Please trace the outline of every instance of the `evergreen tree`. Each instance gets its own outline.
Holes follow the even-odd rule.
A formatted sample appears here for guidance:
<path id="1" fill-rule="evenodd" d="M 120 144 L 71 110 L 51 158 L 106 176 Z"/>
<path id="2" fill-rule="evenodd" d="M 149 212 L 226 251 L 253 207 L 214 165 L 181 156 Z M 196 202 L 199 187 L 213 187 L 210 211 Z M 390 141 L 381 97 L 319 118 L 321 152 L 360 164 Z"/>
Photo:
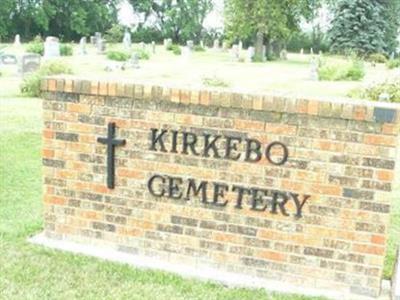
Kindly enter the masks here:
<path id="1" fill-rule="evenodd" d="M 393 16 L 393 8 L 389 8 L 398 0 L 340 0 L 335 7 L 335 15 L 331 28 L 328 33 L 331 43 L 331 49 L 333 52 L 340 53 L 354 52 L 361 56 L 365 56 L 372 53 L 388 53 L 389 49 L 393 48 L 396 42 L 394 41 L 398 31 L 398 25 L 392 20 L 397 18 L 397 24 L 399 16 Z"/>

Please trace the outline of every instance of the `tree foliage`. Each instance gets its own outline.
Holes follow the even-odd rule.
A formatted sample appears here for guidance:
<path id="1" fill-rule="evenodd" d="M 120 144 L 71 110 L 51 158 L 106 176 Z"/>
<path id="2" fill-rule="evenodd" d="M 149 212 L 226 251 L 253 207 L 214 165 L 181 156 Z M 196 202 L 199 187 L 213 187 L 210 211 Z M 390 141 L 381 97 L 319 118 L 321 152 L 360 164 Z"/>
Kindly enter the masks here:
<path id="1" fill-rule="evenodd" d="M 245 40 L 254 39 L 258 45 L 262 44 L 265 37 L 268 44 L 275 43 L 281 43 L 288 40 L 292 32 L 299 30 L 299 25 L 302 17 L 308 19 L 312 18 L 312 12 L 318 5 L 319 1 L 315 0 L 254 0 L 250 1 L 246 0 L 225 0 L 225 25 L 227 36 L 234 40 L 240 39 Z"/>
<path id="2" fill-rule="evenodd" d="M 0 38 L 5 39 L 11 39 L 15 34 L 19 34 L 26 40 L 38 35 L 48 36 L 49 35 L 61 37 L 65 40 L 75 40 L 84 35 L 88 35 L 97 31 L 103 32 L 116 22 L 117 18 L 117 10 L 116 6 L 119 0 L 67 0 L 2 0 L 0 7 Z"/>
<path id="3" fill-rule="evenodd" d="M 135 11 L 143 16 L 143 22 L 139 24 L 139 28 L 144 27 L 149 20 L 152 20 L 152 26 L 156 27 L 162 34 L 166 38 L 172 38 L 174 42 L 179 42 L 181 43 L 191 39 L 192 40 L 199 41 L 203 28 L 203 21 L 212 8 L 212 0 L 162 0 L 158 1 L 150 0 L 129 0 Z"/>
<path id="4" fill-rule="evenodd" d="M 400 19 L 400 5 L 398 0 L 341 0 L 336 6 L 334 12 L 335 16 L 330 30 L 328 34 L 331 41 L 331 51 L 340 53 L 349 52 L 354 52 L 362 56 L 366 56 L 372 53 L 389 53 L 395 50 L 397 44 L 396 40 L 398 33 Z"/>

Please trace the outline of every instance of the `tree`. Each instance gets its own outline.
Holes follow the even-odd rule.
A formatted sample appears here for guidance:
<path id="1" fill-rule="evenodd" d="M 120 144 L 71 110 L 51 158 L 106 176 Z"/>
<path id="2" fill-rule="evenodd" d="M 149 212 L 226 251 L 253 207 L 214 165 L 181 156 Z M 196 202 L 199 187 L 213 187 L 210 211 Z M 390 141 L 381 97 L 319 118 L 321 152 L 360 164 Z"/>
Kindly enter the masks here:
<path id="1" fill-rule="evenodd" d="M 335 16 L 328 34 L 331 41 L 331 51 L 339 53 L 354 52 L 362 56 L 366 56 L 372 53 L 387 53 L 396 46 L 396 41 L 399 25 L 399 7 L 398 0 L 341 0 L 337 5 L 334 12 Z"/>
<path id="2" fill-rule="evenodd" d="M 163 36 L 172 38 L 174 42 L 184 42 L 191 39 L 199 42 L 203 28 L 203 23 L 205 18 L 212 8 L 212 0 L 161 0 L 157 1 L 147 0 L 129 0 L 135 11 L 143 16 L 143 22 L 139 24 L 139 28 L 144 26 L 150 18 L 152 21 L 152 26 L 156 27 L 162 32 Z"/>
<path id="3" fill-rule="evenodd" d="M 0 37 L 11 39 L 14 34 L 19 34 L 26 39 L 30 39 L 36 35 L 51 35 L 60 37 L 66 40 L 77 39 L 83 35 L 88 35 L 97 31 L 103 32 L 109 28 L 117 21 L 117 10 L 116 6 L 119 0 L 67 0 L 2 0 L 2 4 L 0 7 Z"/>
<path id="4" fill-rule="evenodd" d="M 264 40 L 266 40 L 268 52 L 271 52 L 273 45 L 277 45 L 274 53 L 278 52 L 281 47 L 289 38 L 291 32 L 299 30 L 299 24 L 302 17 L 311 18 L 313 6 L 317 2 L 314 0 L 255 0 L 251 1 L 245 0 L 225 0 L 225 24 L 227 35 L 233 39 L 253 39 L 255 42 L 255 53 L 256 59 L 261 59 Z"/>

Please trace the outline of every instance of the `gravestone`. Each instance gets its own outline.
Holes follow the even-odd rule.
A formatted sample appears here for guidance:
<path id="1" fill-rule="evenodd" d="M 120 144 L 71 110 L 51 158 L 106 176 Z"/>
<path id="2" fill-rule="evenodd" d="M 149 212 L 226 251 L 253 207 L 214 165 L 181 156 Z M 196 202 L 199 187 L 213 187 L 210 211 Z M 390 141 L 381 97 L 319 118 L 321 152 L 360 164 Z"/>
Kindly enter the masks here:
<path id="1" fill-rule="evenodd" d="M 204 42 L 202 39 L 200 42 L 201 49 L 202 47 L 204 50 L 205 46 Z"/>
<path id="2" fill-rule="evenodd" d="M 152 44 L 152 54 L 156 54 L 156 45 L 155 41 L 152 41 L 151 46 Z"/>
<path id="3" fill-rule="evenodd" d="M 318 61 L 317 59 L 313 57 L 310 61 L 310 79 L 313 81 L 317 81 L 319 80 L 318 67 Z"/>
<path id="4" fill-rule="evenodd" d="M 38 54 L 29 53 L 22 56 L 21 61 L 21 67 L 20 72 L 21 70 L 22 75 L 33 72 L 39 69 L 41 62 L 41 56 Z"/>
<path id="5" fill-rule="evenodd" d="M 238 45 L 235 44 L 233 45 L 232 46 L 231 52 L 232 60 L 236 62 L 239 61 L 240 56 L 239 49 Z"/>
<path id="6" fill-rule="evenodd" d="M 0 64 L 5 65 L 16 65 L 18 62 L 17 57 L 15 55 L 11 54 L 1 54 L 0 57 Z"/>
<path id="7" fill-rule="evenodd" d="M 395 58 L 395 53 L 393 52 L 391 52 L 390 56 L 390 60 L 394 60 Z"/>
<path id="8" fill-rule="evenodd" d="M 192 40 L 188 40 L 186 44 L 189 50 L 192 51 L 193 51 L 194 46 L 194 42 Z"/>
<path id="9" fill-rule="evenodd" d="M 17 34 L 15 35 L 14 46 L 20 46 L 21 45 L 20 36 L 21 35 Z"/>
<path id="10" fill-rule="evenodd" d="M 263 44 L 262 51 L 262 60 L 264 63 L 267 59 L 267 55 L 266 50 L 267 52 L 267 47 L 264 45 Z"/>
<path id="11" fill-rule="evenodd" d="M 96 45 L 96 40 L 95 36 L 90 36 L 90 44 L 92 45 Z"/>
<path id="12" fill-rule="evenodd" d="M 286 49 L 282 49 L 280 53 L 280 59 L 285 60 L 289 59 L 287 57 L 287 51 Z"/>
<path id="13" fill-rule="evenodd" d="M 60 48 L 59 39 L 55 37 L 50 36 L 46 38 L 44 45 L 44 57 L 47 58 L 56 58 L 60 56 Z"/>
<path id="14" fill-rule="evenodd" d="M 127 31 L 126 30 L 124 34 L 123 41 L 124 48 L 126 51 L 130 51 L 131 49 L 132 42 L 131 39 L 131 33 Z"/>
<path id="15" fill-rule="evenodd" d="M 182 47 L 182 57 L 184 61 L 188 62 L 190 60 L 192 51 L 191 50 L 188 46 L 184 46 L 186 47 Z"/>
<path id="16" fill-rule="evenodd" d="M 167 50 L 172 44 L 172 39 L 168 38 L 169 39 L 164 39 L 164 48 Z"/>
<path id="17" fill-rule="evenodd" d="M 322 50 L 319 50 L 319 57 L 322 57 L 323 53 Z"/>
<path id="18" fill-rule="evenodd" d="M 255 53 L 255 49 L 254 47 L 250 47 L 247 49 L 246 58 L 246 62 L 252 62 L 254 58 Z"/>
<path id="19" fill-rule="evenodd" d="M 140 68 L 139 61 L 139 57 L 137 53 L 135 53 L 132 55 L 131 62 L 131 67 L 134 69 L 138 69 Z"/>
<path id="20" fill-rule="evenodd" d="M 238 47 L 239 52 L 242 52 L 243 48 L 243 43 L 244 42 L 240 41 L 239 40 Z"/>
<path id="21" fill-rule="evenodd" d="M 219 41 L 218 39 L 215 39 L 213 43 L 213 48 L 214 50 L 218 50 L 220 48 Z"/>
<path id="22" fill-rule="evenodd" d="M 227 41 L 223 41 L 222 46 L 223 51 L 227 51 L 229 47 L 228 44 L 228 42 Z"/>
<path id="23" fill-rule="evenodd" d="M 99 54 L 103 54 L 106 50 L 106 43 L 104 39 L 100 38 L 97 38 L 96 36 L 96 45 L 97 53 Z"/>
<path id="24" fill-rule="evenodd" d="M 305 49 L 301 48 L 300 53 L 303 57 L 304 54 L 304 50 Z"/>
<path id="25" fill-rule="evenodd" d="M 310 48 L 310 54 L 313 55 L 314 55 L 314 51 L 313 48 Z"/>
<path id="26" fill-rule="evenodd" d="M 82 37 L 80 40 L 79 47 L 79 54 L 82 55 L 86 55 L 87 53 L 86 47 L 87 43 L 87 39 L 86 37 Z"/>

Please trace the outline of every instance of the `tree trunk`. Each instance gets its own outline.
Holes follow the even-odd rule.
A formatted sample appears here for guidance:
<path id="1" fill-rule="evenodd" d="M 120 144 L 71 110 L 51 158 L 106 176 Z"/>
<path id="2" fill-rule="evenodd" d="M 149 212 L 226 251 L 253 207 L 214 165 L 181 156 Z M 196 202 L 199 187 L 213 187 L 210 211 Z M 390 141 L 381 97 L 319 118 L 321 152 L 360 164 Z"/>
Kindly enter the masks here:
<path id="1" fill-rule="evenodd" d="M 258 31 L 256 35 L 255 50 L 254 60 L 257 61 L 263 61 L 265 53 L 263 53 L 264 41 L 264 35 L 262 32 Z"/>

